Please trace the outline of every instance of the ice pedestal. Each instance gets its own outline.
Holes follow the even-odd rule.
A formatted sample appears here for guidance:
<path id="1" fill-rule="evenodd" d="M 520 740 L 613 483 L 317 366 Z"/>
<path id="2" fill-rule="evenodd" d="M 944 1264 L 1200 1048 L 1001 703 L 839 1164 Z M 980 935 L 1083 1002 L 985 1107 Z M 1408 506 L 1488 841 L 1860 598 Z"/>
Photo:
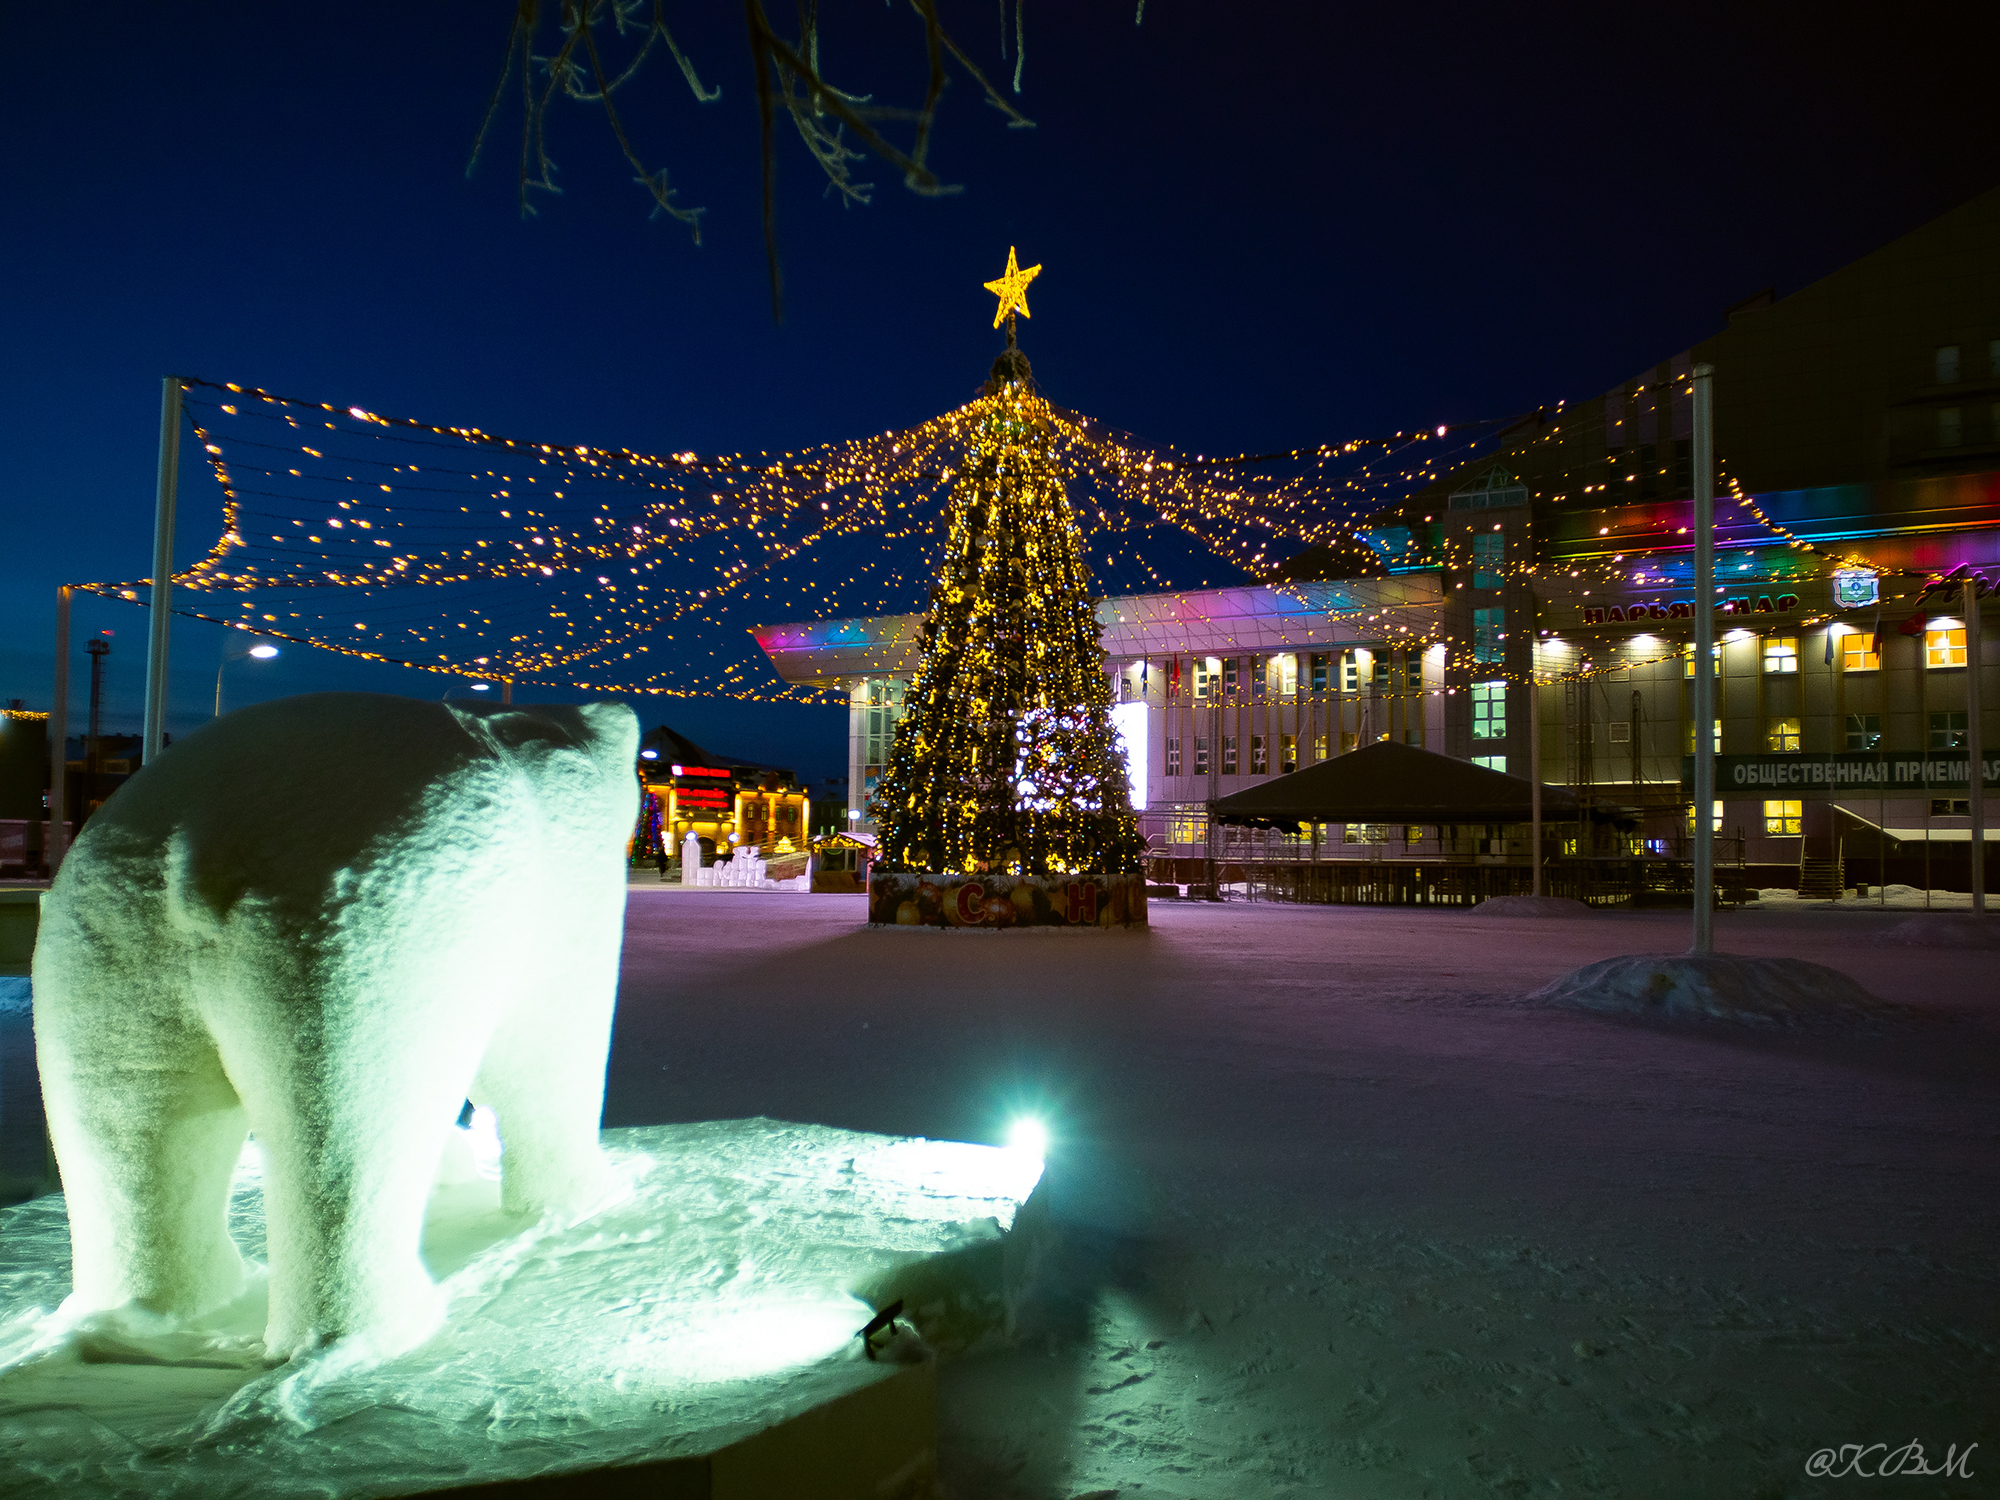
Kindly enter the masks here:
<path id="1" fill-rule="evenodd" d="M 932 1470 L 931 1367 L 867 1361 L 856 1333 L 904 1281 L 960 1343 L 999 1326 L 1001 1243 L 1040 1172 L 1038 1161 L 1000 1148 L 885 1137 L 756 1119 L 606 1132 L 605 1146 L 631 1188 L 623 1202 L 577 1225 L 527 1224 L 501 1213 L 491 1180 L 439 1189 L 427 1227 L 424 1255 L 450 1300 L 445 1331 L 415 1351 L 386 1363 L 356 1366 L 339 1345 L 265 1372 L 254 1344 L 263 1309 L 241 1304 L 200 1339 L 126 1340 L 66 1332 L 49 1316 L 69 1289 L 68 1236 L 61 1198 L 40 1199 L 0 1213 L 0 1477 L 7 1496 L 376 1497 L 572 1475 L 583 1493 L 610 1468 L 658 1467 L 658 1494 L 839 1496 L 919 1492 Z M 231 1229 L 248 1256 L 263 1256 L 262 1185 L 253 1148 L 237 1169 Z"/>

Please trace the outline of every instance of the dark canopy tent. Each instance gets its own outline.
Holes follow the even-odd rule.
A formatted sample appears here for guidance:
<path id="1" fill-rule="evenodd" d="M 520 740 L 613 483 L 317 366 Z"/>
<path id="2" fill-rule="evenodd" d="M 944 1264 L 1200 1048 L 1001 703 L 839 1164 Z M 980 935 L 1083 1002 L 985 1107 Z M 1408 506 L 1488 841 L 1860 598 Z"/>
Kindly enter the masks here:
<path id="1" fill-rule="evenodd" d="M 1409 745 L 1382 741 L 1225 797 L 1214 805 L 1214 815 L 1220 823 L 1264 827 L 1291 827 L 1313 823 L 1437 824 L 1522 823 L 1531 819 L 1530 781 Z M 1565 788 L 1543 784 L 1542 809 L 1546 822 L 1566 821 L 1585 816 L 1575 795 Z"/>

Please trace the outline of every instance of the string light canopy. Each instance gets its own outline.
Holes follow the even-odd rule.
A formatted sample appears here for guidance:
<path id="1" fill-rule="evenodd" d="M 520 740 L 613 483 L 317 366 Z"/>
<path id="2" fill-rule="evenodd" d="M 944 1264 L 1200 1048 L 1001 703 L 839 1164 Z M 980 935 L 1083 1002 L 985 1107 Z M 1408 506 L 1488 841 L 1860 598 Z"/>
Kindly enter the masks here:
<path id="1" fill-rule="evenodd" d="M 783 683 L 748 633 L 757 623 L 904 613 L 919 607 L 943 553 L 952 483 L 990 444 L 994 421 L 1012 420 L 1016 396 L 993 391 L 915 426 L 801 450 L 704 456 L 528 441 L 228 383 L 188 379 L 182 407 L 221 492 L 221 529 L 200 560 L 176 578 L 176 612 L 355 657 L 478 679 L 531 681 L 622 693 L 830 701 L 821 689 Z M 1435 480 L 1489 444 L 1498 422 L 1389 435 L 1295 450 L 1215 456 L 1148 443 L 1031 393 L 1050 471 L 1068 489 L 1091 594 L 1173 593 L 1268 579 L 1316 548 L 1365 573 L 1373 566 L 1363 524 L 1372 511 Z M 150 597 L 147 579 L 78 586 L 135 603 Z M 1014 269 L 1015 293 L 1039 267 Z"/>

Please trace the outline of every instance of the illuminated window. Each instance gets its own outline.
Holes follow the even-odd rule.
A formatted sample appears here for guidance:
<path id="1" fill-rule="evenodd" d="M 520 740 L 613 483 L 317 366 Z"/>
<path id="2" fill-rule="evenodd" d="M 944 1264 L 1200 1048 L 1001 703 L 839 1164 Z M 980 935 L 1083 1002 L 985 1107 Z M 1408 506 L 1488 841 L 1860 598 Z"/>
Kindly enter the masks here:
<path id="1" fill-rule="evenodd" d="M 1473 720 L 1472 733 L 1474 739 L 1506 738 L 1506 684 L 1503 680 L 1471 684 Z"/>
<path id="2" fill-rule="evenodd" d="M 1358 737 L 1356 733 L 1343 731 L 1340 736 L 1340 750 L 1342 754 L 1348 753 L 1356 749 L 1358 744 Z"/>
<path id="3" fill-rule="evenodd" d="M 1718 718 L 1713 721 L 1713 731 L 1711 753 L 1720 755 L 1722 742 L 1722 720 Z M 1695 724 L 1691 721 L 1687 724 L 1684 743 L 1685 753 L 1693 754 L 1696 748 Z"/>
<path id="4" fill-rule="evenodd" d="M 1714 676 L 1720 677 L 1722 670 L 1723 656 L 1721 643 L 1717 642 L 1711 648 Z M 1695 675 L 1695 649 L 1691 646 L 1685 648 L 1685 662 L 1684 675 L 1691 680 Z"/>
<path id="5" fill-rule="evenodd" d="M 1712 832 L 1721 833 L 1723 823 L 1724 805 L 1720 800 L 1712 802 Z M 1686 822 L 1687 831 L 1691 836 L 1695 831 L 1695 812 L 1692 804 L 1688 810 Z"/>
<path id="6" fill-rule="evenodd" d="M 1473 587 L 1482 589 L 1501 588 L 1504 582 L 1503 574 L 1505 551 L 1505 536 L 1497 530 L 1474 535 L 1473 544 Z"/>
<path id="7" fill-rule="evenodd" d="M 1227 775 L 1237 774 L 1237 739 L 1231 735 L 1222 739 L 1222 758 L 1221 773 Z"/>
<path id="8" fill-rule="evenodd" d="M 1328 737 L 1322 734 L 1315 737 L 1313 743 L 1314 760 L 1323 761 L 1328 758 Z"/>
<path id="9" fill-rule="evenodd" d="M 1178 777 L 1181 773 L 1181 743 L 1179 739 L 1169 737 L 1165 743 L 1166 775 Z"/>
<path id="10" fill-rule="evenodd" d="M 1253 735 L 1251 739 L 1251 759 L 1250 772 L 1254 775 L 1268 774 L 1267 736 Z"/>
<path id="11" fill-rule="evenodd" d="M 1962 628 L 1941 628 L 1933 627 L 1926 632 L 1926 666 L 1932 668 L 1963 667 L 1966 663 L 1966 631 Z"/>
<path id="12" fill-rule="evenodd" d="M 1411 825 L 1404 828 L 1404 842 L 1406 846 L 1417 845 L 1423 841 L 1424 831 L 1422 825 Z"/>
<path id="13" fill-rule="evenodd" d="M 1869 751 L 1879 748 L 1881 737 L 1881 716 L 1877 714 L 1847 714 L 1846 719 L 1845 748 L 1850 751 Z"/>
<path id="14" fill-rule="evenodd" d="M 1846 672 L 1869 671 L 1879 670 L 1881 665 L 1880 657 L 1875 648 L 1875 638 L 1872 634 L 1859 631 L 1841 636 L 1840 641 L 1842 670 Z"/>
<path id="15" fill-rule="evenodd" d="M 1296 694 L 1298 686 L 1298 656 L 1287 653 L 1276 658 L 1278 680 L 1277 691 L 1284 696 L 1292 696 Z"/>
<path id="16" fill-rule="evenodd" d="M 1966 749 L 1968 729 L 1968 716 L 1966 712 L 1932 712 L 1929 716 L 1929 749 Z"/>
<path id="17" fill-rule="evenodd" d="M 1794 717 L 1779 717 L 1766 720 L 1766 750 L 1775 753 L 1793 753 L 1801 750 L 1800 735 L 1800 721 Z"/>
<path id="18" fill-rule="evenodd" d="M 1360 664 L 1358 659 L 1359 653 L 1352 651 L 1345 651 L 1340 654 L 1340 682 L 1341 692 L 1352 693 L 1358 691 L 1360 685 L 1359 680 Z"/>
<path id="19" fill-rule="evenodd" d="M 1505 773 L 1508 768 L 1506 755 L 1474 755 L 1471 759 L 1473 764 L 1487 769 Z"/>
<path id="20" fill-rule="evenodd" d="M 1325 694 L 1328 690 L 1330 660 L 1328 654 L 1316 653 L 1310 656 L 1310 691 L 1316 694 Z"/>
<path id="21" fill-rule="evenodd" d="M 1295 735 L 1280 735 L 1281 773 L 1288 774 L 1297 769 L 1297 740 Z"/>
<path id="22" fill-rule="evenodd" d="M 1767 836 L 1781 837 L 1800 836 L 1802 832 L 1802 802 L 1795 800 L 1766 800 L 1764 804 L 1764 831 Z"/>
<path id="23" fill-rule="evenodd" d="M 1409 694 L 1420 694 L 1423 689 L 1423 664 L 1421 654 L 1415 651 L 1405 652 L 1404 665 L 1404 691 Z"/>
<path id="24" fill-rule="evenodd" d="M 1504 656 L 1505 624 L 1505 608 L 1495 607 L 1474 610 L 1474 661 L 1479 662 L 1500 662 Z"/>
<path id="25" fill-rule="evenodd" d="M 1799 669 L 1798 637 L 1768 637 L 1764 640 L 1762 661 L 1764 673 L 1796 673 Z"/>
<path id="26" fill-rule="evenodd" d="M 1194 760 L 1195 775 L 1206 775 L 1209 769 L 1209 747 L 1208 740 L 1204 737 L 1197 737 L 1195 741 Z"/>

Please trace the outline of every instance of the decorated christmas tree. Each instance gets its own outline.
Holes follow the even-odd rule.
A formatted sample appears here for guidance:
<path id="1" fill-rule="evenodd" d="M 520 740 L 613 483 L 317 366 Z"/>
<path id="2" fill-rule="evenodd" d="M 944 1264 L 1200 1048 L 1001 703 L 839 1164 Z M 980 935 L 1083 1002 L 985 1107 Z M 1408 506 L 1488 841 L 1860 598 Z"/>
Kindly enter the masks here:
<path id="1" fill-rule="evenodd" d="M 1046 405 L 1034 390 L 1028 361 L 1016 345 L 1014 314 L 1027 315 L 1025 287 L 1040 268 L 1018 269 L 1011 249 L 1006 276 L 986 285 L 1002 299 L 994 327 L 1005 321 L 1009 345 L 995 362 L 981 401 L 973 452 L 954 481 L 945 544 L 921 641 L 919 665 L 874 804 L 884 872 L 1041 877 L 1129 875 L 1137 871 L 1143 846 L 1130 805 L 1125 757 L 1116 737 L 1080 534 L 1054 454 Z"/>

